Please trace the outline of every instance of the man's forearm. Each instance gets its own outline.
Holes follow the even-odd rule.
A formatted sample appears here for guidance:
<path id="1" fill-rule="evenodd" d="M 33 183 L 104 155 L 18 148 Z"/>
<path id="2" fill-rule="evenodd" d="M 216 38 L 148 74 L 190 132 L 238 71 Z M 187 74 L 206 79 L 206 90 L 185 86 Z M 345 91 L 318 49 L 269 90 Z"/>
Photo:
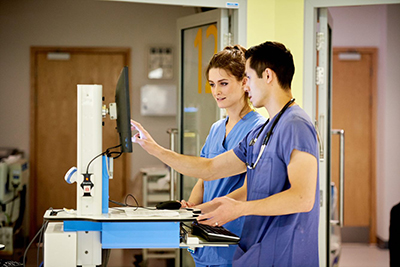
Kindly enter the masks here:
<path id="1" fill-rule="evenodd" d="M 169 166 L 180 173 L 189 176 L 206 180 L 212 180 L 212 178 L 218 175 L 212 172 L 212 163 L 210 159 L 206 158 L 192 156 L 179 154 L 173 151 L 164 148 L 158 145 L 158 148 L 152 152 L 152 155 L 156 157 Z"/>
<path id="2" fill-rule="evenodd" d="M 150 154 L 156 157 L 169 166 L 182 174 L 206 180 L 213 180 L 238 174 L 243 172 L 246 170 L 246 166 L 235 154 L 232 150 L 219 155 L 216 157 L 211 159 L 178 154 L 178 153 L 164 148 L 157 144 L 146 130 L 139 123 L 132 120 L 131 125 L 133 131 L 137 130 L 138 131 L 132 138 L 132 142 L 137 143 Z"/>
<path id="3" fill-rule="evenodd" d="M 208 181 L 230 176 L 242 173 L 246 168 L 245 164 L 239 160 L 233 152 L 234 151 L 229 151 L 214 158 L 205 158 L 180 154 L 157 145 L 156 149 L 152 150 L 151 154 L 159 159 L 166 164 L 182 174 L 193 177 Z"/>

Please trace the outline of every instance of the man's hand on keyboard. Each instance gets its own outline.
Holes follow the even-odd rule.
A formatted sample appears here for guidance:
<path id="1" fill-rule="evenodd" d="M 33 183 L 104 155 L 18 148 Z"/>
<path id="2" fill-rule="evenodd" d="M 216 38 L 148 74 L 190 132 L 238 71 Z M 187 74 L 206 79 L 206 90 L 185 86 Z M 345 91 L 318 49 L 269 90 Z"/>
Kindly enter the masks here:
<path id="1" fill-rule="evenodd" d="M 214 226 L 221 226 L 243 215 L 241 208 L 243 206 L 241 202 L 228 197 L 219 197 L 221 198 L 216 198 L 209 202 L 197 206 L 195 207 L 201 209 L 202 214 L 196 219 L 203 224 Z"/>

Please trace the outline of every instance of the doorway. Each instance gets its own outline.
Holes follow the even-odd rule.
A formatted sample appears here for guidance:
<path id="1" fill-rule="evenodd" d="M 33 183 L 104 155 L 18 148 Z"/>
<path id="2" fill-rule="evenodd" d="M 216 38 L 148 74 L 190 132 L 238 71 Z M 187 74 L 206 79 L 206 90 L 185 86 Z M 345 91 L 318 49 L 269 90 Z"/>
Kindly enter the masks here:
<path id="1" fill-rule="evenodd" d="M 394 164 L 387 164 L 388 159 L 396 158 L 394 153 L 389 157 L 386 156 L 391 148 L 395 145 L 387 137 L 387 132 L 394 136 L 396 132 L 391 129 L 398 129 L 391 123 L 387 127 L 384 122 L 393 120 L 388 120 L 388 114 L 398 114 L 398 109 L 394 101 L 389 101 L 390 105 L 384 102 L 387 99 L 395 99 L 398 91 L 394 85 L 387 86 L 386 84 L 396 79 L 392 77 L 396 71 L 398 66 L 396 53 L 398 45 L 397 39 L 390 36 L 398 36 L 395 25 L 398 17 L 398 9 L 395 5 L 385 6 L 381 9 L 382 13 L 378 11 L 382 5 L 398 3 L 398 1 L 350 1 L 338 3 L 335 1 L 310 1 L 306 0 L 304 11 L 304 58 L 307 59 L 304 63 L 304 81 L 303 100 L 304 109 L 310 114 L 314 114 L 314 107 L 312 102 L 315 96 L 315 86 L 313 86 L 315 79 L 315 56 L 313 53 L 315 37 L 314 31 L 315 27 L 314 23 L 319 9 L 337 7 L 352 6 L 351 16 L 343 16 L 339 19 L 334 15 L 334 29 L 337 33 L 341 25 L 342 32 L 345 33 L 341 43 L 337 43 L 333 42 L 334 46 L 379 47 L 379 62 L 380 72 L 378 76 L 380 81 L 377 89 L 379 97 L 379 109 L 377 109 L 377 117 L 376 122 L 380 130 L 377 134 L 377 144 L 381 144 L 375 147 L 377 156 L 376 169 L 380 182 L 376 184 L 376 196 L 370 196 L 376 199 L 376 224 L 375 228 L 379 247 L 384 248 L 387 246 L 388 215 L 390 210 L 387 203 L 390 203 L 396 194 L 393 194 L 397 184 L 398 179 L 393 179 L 395 175 L 391 176 L 386 174 L 394 173 L 391 168 L 396 168 Z M 376 4 L 380 6 L 370 6 L 371 11 L 371 15 L 361 16 L 366 20 L 361 20 L 355 9 L 362 5 L 364 9 L 373 4 Z M 391 66 L 389 72 L 385 71 L 386 64 Z M 330 246 L 329 242 L 325 242 L 325 246 Z M 334 40 L 339 40 L 337 39 L 334 33 Z M 374 22 L 368 23 L 367 19 Z M 391 140 L 397 140 L 395 137 Z"/>
<path id="2" fill-rule="evenodd" d="M 342 242 L 376 243 L 376 230 L 375 163 L 375 158 L 376 92 L 377 48 L 351 48 L 342 47 L 333 49 L 332 106 L 332 129 L 344 129 L 346 142 L 345 147 L 344 218 L 344 226 L 342 230 Z M 339 142 L 338 138 L 332 138 L 332 180 L 337 186 L 339 182 L 338 174 Z"/>
<path id="3" fill-rule="evenodd" d="M 30 232 L 32 236 L 41 226 L 44 212 L 51 207 L 55 209 L 63 208 L 76 209 L 76 185 L 67 183 L 64 179 L 64 175 L 69 169 L 77 164 L 77 84 L 103 84 L 104 105 L 115 101 L 115 88 L 120 72 L 124 66 L 129 65 L 130 48 L 93 48 L 31 47 L 31 143 L 30 196 L 31 204 L 30 215 L 31 219 Z M 114 162 L 114 178 L 110 183 L 109 193 L 112 200 L 122 201 L 125 194 L 126 175 L 129 171 L 126 162 L 128 157 L 125 154 Z M 105 118 L 103 129 L 103 148 L 119 145 L 119 137 L 115 128 L 117 123 Z"/>

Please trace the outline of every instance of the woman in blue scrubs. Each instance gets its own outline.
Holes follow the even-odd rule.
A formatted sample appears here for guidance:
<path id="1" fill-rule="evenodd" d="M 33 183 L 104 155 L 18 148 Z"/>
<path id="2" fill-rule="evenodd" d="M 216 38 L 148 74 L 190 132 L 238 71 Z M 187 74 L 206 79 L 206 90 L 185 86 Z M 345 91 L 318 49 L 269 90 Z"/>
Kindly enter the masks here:
<path id="1" fill-rule="evenodd" d="M 212 126 L 201 152 L 201 157 L 212 158 L 229 150 L 234 148 L 253 128 L 263 124 L 266 120 L 265 118 L 253 110 L 248 99 L 248 94 L 243 90 L 246 83 L 245 72 L 245 59 L 244 54 L 246 50 L 242 47 L 237 45 L 226 47 L 212 57 L 206 70 L 206 75 L 211 88 L 212 94 L 219 108 L 225 109 L 227 113 L 227 117 L 216 122 Z M 224 196 L 238 189 L 246 190 L 242 187 L 245 179 L 246 173 L 240 174 L 213 181 L 207 181 L 199 180 L 193 189 L 189 198 L 188 202 L 182 200 L 183 207 L 191 207 L 206 202 L 210 201 L 214 198 Z M 236 246 L 230 246 L 228 247 L 206 247 L 196 249 L 192 254 L 196 267 L 215 266 L 223 267 L 231 265 Z M 223 226 L 240 237 L 245 218 L 239 218 L 224 225 Z M 242 200 L 245 200 L 245 193 L 241 195 Z"/>
<path id="2" fill-rule="evenodd" d="M 149 153 L 181 173 L 208 181 L 241 173 L 247 170 L 247 200 L 243 201 L 233 196 L 216 198 L 199 206 L 203 214 L 196 219 L 207 225 L 222 225 L 241 217 L 245 217 L 241 239 L 233 259 L 233 266 L 270 267 L 275 266 L 301 266 L 314 267 L 319 266 L 318 247 L 319 197 L 319 182 L 318 171 L 319 153 L 317 137 L 312 120 L 294 101 L 291 90 L 291 83 L 294 72 L 294 61 L 291 53 L 283 44 L 275 42 L 265 42 L 246 51 L 246 75 L 248 80 L 245 88 L 254 107 L 265 107 L 271 117 L 264 125 L 255 128 L 233 149 L 211 159 L 182 155 L 160 147 L 140 124 L 132 122 L 133 129 L 139 130 L 132 139 Z"/>

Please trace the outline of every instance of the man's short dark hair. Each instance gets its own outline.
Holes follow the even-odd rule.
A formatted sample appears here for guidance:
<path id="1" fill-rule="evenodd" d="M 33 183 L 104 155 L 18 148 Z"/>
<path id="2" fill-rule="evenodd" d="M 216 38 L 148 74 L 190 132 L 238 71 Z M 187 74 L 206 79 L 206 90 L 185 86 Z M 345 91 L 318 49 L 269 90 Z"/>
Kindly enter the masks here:
<path id="1" fill-rule="evenodd" d="M 295 69 L 292 55 L 290 51 L 282 44 L 278 42 L 272 42 L 268 41 L 266 42 L 252 47 L 246 51 L 245 55 L 246 59 L 250 59 L 250 67 L 255 70 L 259 78 L 262 78 L 262 74 L 266 68 L 269 68 L 275 72 L 277 76 L 279 85 L 284 89 L 291 89 L 291 84 Z"/>

